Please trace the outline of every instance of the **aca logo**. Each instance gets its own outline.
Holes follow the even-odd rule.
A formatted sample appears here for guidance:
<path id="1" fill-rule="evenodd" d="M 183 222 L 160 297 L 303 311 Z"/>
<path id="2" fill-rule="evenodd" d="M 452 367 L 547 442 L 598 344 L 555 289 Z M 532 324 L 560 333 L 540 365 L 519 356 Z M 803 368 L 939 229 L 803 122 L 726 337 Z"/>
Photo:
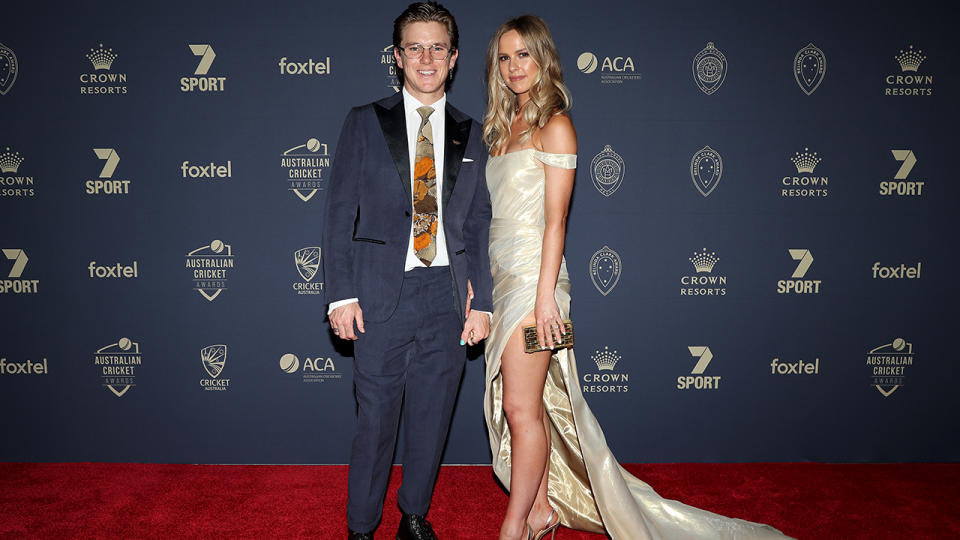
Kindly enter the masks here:
<path id="1" fill-rule="evenodd" d="M 35 279 L 20 279 L 29 260 L 24 250 L 20 249 L 2 249 L 4 256 L 13 263 L 5 279 L 0 279 L 0 294 L 35 294 L 38 292 L 39 280 Z"/>
<path id="2" fill-rule="evenodd" d="M 180 79 L 180 90 L 183 92 L 221 92 L 225 90 L 225 84 L 227 77 L 223 76 L 205 76 L 201 77 L 191 76 L 185 76 Z M 213 62 L 216 57 L 214 50 L 209 44 L 190 44 L 188 46 L 194 56 L 201 57 L 193 75 L 207 75 Z"/>
<path id="3" fill-rule="evenodd" d="M 932 96 L 933 75 L 924 75 L 918 74 L 920 65 L 926 58 L 921 50 L 914 50 L 914 45 L 909 45 L 906 51 L 901 49 L 894 59 L 901 69 L 901 73 L 888 75 L 885 78 L 886 86 L 884 90 L 884 95 L 891 96 Z"/>
<path id="4" fill-rule="evenodd" d="M 280 367 L 285 373 L 292 374 L 300 372 L 302 383 L 320 383 L 338 381 L 342 379 L 342 374 L 337 371 L 336 366 L 332 357 L 317 356 L 312 358 L 308 356 L 304 358 L 302 369 L 300 359 L 296 354 L 290 353 L 286 353 L 281 356 L 279 363 Z"/>
<path id="5" fill-rule="evenodd" d="M 287 57 L 281 57 L 278 63 L 281 75 L 326 75 L 331 73 L 331 60 L 328 55 L 324 60 L 315 60 L 310 58 L 305 61 L 288 61 Z"/>
<path id="6" fill-rule="evenodd" d="M 216 344 L 207 346 L 202 348 L 200 353 L 202 366 L 210 378 L 200 378 L 199 384 L 202 389 L 206 391 L 226 391 L 230 388 L 231 379 L 227 378 L 220 378 L 226 365 L 227 353 L 227 345 L 223 344 Z"/>
<path id="7" fill-rule="evenodd" d="M 591 51 L 585 51 L 577 58 L 577 67 L 583 74 L 593 74 L 599 67 L 601 83 L 606 84 L 622 84 L 626 81 L 637 81 L 642 78 L 641 74 L 636 73 L 634 62 L 631 56 L 605 56 L 601 58 Z"/>
<path id="8" fill-rule="evenodd" d="M 595 187 L 600 193 L 606 197 L 610 196 L 619 189 L 623 181 L 625 173 L 625 167 L 624 162 L 620 155 L 615 152 L 610 145 L 605 145 L 602 151 L 597 154 L 593 159 L 591 163 L 591 178 Z"/>
<path id="9" fill-rule="evenodd" d="M 323 282 L 319 281 L 313 282 L 320 268 L 320 263 L 321 247 L 305 247 L 294 252 L 294 260 L 297 271 L 302 280 L 293 282 L 292 289 L 299 295 L 318 295 L 322 293 L 323 289 Z"/>
<path id="10" fill-rule="evenodd" d="M 723 166 L 723 162 L 722 158 L 718 152 L 709 146 L 705 146 L 694 154 L 690 163 L 690 176 L 698 192 L 704 197 L 708 197 L 716 188 L 722 178 Z"/>
<path id="11" fill-rule="evenodd" d="M 904 384 L 906 370 L 914 364 L 913 344 L 901 338 L 896 338 L 891 343 L 878 346 L 870 350 L 866 357 L 866 365 L 870 373 L 870 384 L 875 387 L 884 397 L 888 397 Z"/>
<path id="12" fill-rule="evenodd" d="M 618 253 L 605 245 L 605 246 L 593 254 L 590 261 L 590 271 L 591 279 L 596 288 L 603 296 L 607 296 L 614 288 L 617 284 L 620 278 L 622 270 L 622 262 Z"/>
<path id="13" fill-rule="evenodd" d="M 707 95 L 711 95 L 718 90 L 723 83 L 727 72 L 727 61 L 723 53 L 716 49 L 713 42 L 708 42 L 707 46 L 694 57 L 692 67 L 694 80 L 700 90 Z"/>
<path id="14" fill-rule="evenodd" d="M 227 286 L 228 275 L 235 267 L 234 255 L 232 253 L 232 246 L 219 240 L 214 240 L 209 244 L 193 250 L 186 255 L 185 266 L 192 271 L 193 288 L 209 301 L 214 301 Z"/>
<path id="15" fill-rule="evenodd" d="M 796 82 L 804 93 L 809 96 L 819 87 L 824 78 L 826 70 L 826 57 L 822 50 L 810 42 L 808 45 L 800 49 L 795 56 L 793 64 L 793 70 Z"/>
<path id="16" fill-rule="evenodd" d="M 309 201 L 318 191 L 323 189 L 324 173 L 331 165 L 331 158 L 328 151 L 328 145 L 315 138 L 310 138 L 306 143 L 295 146 L 283 152 L 281 156 L 281 168 L 285 177 L 284 181 L 288 190 L 292 192 L 303 202 Z"/>
<path id="17" fill-rule="evenodd" d="M 93 148 L 93 151 L 97 158 L 104 161 L 104 163 L 97 179 L 86 180 L 85 184 L 86 188 L 86 194 L 91 195 L 124 195 L 129 194 L 129 189 L 131 180 L 127 179 L 114 179 L 113 176 L 120 160 L 118 153 L 112 148 Z"/>
<path id="18" fill-rule="evenodd" d="M 688 259 L 695 269 L 695 274 L 688 274 L 681 277 L 681 283 L 680 296 L 722 296 L 726 295 L 727 276 L 718 273 L 714 275 L 714 267 L 720 259 L 715 252 L 709 252 L 704 247 L 701 252 L 696 252 Z"/>
<path id="19" fill-rule="evenodd" d="M 717 390 L 721 381 L 721 376 L 717 375 L 703 375 L 713 358 L 712 352 L 708 346 L 688 346 L 689 354 L 697 360 L 689 375 L 682 375 L 677 377 L 677 390 Z"/>
<path id="20" fill-rule="evenodd" d="M 828 193 L 829 178 L 825 176 L 817 176 L 813 174 L 816 167 L 822 160 L 816 152 L 810 153 L 808 148 L 804 148 L 803 153 L 797 152 L 789 160 L 794 164 L 797 174 L 782 177 L 781 197 L 827 197 Z"/>
<path id="21" fill-rule="evenodd" d="M 80 94 L 85 95 L 111 95 L 126 94 L 128 90 L 127 85 L 127 73 L 111 72 L 113 63 L 119 55 L 110 48 L 105 48 L 101 42 L 96 49 L 91 48 L 85 56 L 91 63 L 94 71 L 82 73 L 79 78 L 81 83 Z"/>
<path id="22" fill-rule="evenodd" d="M 790 280 L 779 280 L 777 283 L 777 294 L 820 294 L 821 280 L 815 280 L 803 279 L 812 264 L 814 259 L 811 252 L 806 249 L 788 249 L 791 258 L 799 262 L 792 275 Z"/>
<path id="23" fill-rule="evenodd" d="M 906 180 L 917 163 L 917 159 L 912 150 L 907 149 L 905 150 L 891 150 L 893 158 L 902 163 L 891 181 L 881 181 L 879 191 L 880 195 L 891 196 L 922 196 L 925 181 L 921 180 Z"/>
<path id="24" fill-rule="evenodd" d="M 19 169 L 24 160 L 19 152 L 11 152 L 10 147 L 6 147 L 5 151 L 0 154 L 0 197 L 31 197 L 35 196 L 34 177 L 19 174 Z"/>
<path id="25" fill-rule="evenodd" d="M 19 70 L 19 64 L 16 56 L 12 50 L 0 43 L 0 95 L 6 95 L 13 86 L 17 78 Z"/>
<path id="26" fill-rule="evenodd" d="M 394 53 L 394 45 L 391 44 L 385 47 L 378 52 L 379 61 L 380 67 L 384 70 L 386 79 L 386 86 L 392 89 L 396 92 L 400 92 L 401 88 L 400 75 L 398 70 Z"/>
<path id="27" fill-rule="evenodd" d="M 94 353 L 94 365 L 98 367 L 103 387 L 109 390 L 118 398 L 123 396 L 136 385 L 136 371 L 142 364 L 142 357 L 139 343 L 124 337 L 113 343 L 100 348 Z"/>
<path id="28" fill-rule="evenodd" d="M 612 351 L 606 346 L 601 350 L 597 350 L 591 357 L 597 367 L 597 373 L 584 373 L 581 388 L 582 393 L 625 393 L 629 391 L 629 373 L 622 373 L 615 370 L 617 364 L 623 359 L 616 349 Z"/>

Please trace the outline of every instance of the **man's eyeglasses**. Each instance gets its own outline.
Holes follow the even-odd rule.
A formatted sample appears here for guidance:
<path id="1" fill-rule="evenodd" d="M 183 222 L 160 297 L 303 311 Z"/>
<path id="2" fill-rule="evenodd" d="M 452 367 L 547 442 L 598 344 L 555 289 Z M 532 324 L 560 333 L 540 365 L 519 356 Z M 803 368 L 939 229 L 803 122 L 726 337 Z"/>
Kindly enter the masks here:
<path id="1" fill-rule="evenodd" d="M 434 44 L 434 45 L 412 44 L 406 47 L 396 47 L 403 53 L 406 58 L 413 60 L 421 58 L 426 50 L 429 52 L 432 59 L 440 61 L 444 60 L 449 54 L 451 49 L 447 46 Z"/>

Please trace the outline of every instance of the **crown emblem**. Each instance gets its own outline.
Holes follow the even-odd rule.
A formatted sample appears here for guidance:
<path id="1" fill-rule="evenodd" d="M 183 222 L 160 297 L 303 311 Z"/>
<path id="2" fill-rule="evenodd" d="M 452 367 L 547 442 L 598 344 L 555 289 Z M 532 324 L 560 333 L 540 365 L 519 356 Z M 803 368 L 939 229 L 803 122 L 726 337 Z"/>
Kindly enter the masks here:
<path id="1" fill-rule="evenodd" d="M 810 154 L 808 148 L 805 148 L 803 153 L 796 152 L 794 157 L 789 159 L 793 162 L 797 169 L 798 173 L 812 173 L 822 159 L 818 157 L 816 152 Z"/>
<path id="2" fill-rule="evenodd" d="M 90 52 L 86 56 L 91 62 L 95 70 L 108 70 L 112 67 L 112 62 L 119 56 L 111 50 L 113 49 L 104 49 L 102 42 L 97 49 L 90 49 Z"/>
<path id="3" fill-rule="evenodd" d="M 604 347 L 603 351 L 598 351 L 590 358 L 596 363 L 598 370 L 603 371 L 605 370 L 612 371 L 622 357 L 618 354 L 616 350 L 612 351 L 609 351 L 608 347 Z"/>
<path id="4" fill-rule="evenodd" d="M 0 172 L 7 173 L 16 173 L 20 165 L 25 159 L 20 156 L 19 152 L 11 153 L 9 147 L 2 153 L 0 153 Z"/>
<path id="5" fill-rule="evenodd" d="M 926 58 L 919 49 L 916 52 L 911 44 L 907 51 L 901 50 L 899 54 L 894 57 L 900 65 L 903 72 L 917 72 L 919 66 Z"/>
<path id="6" fill-rule="evenodd" d="M 708 253 L 705 248 L 700 252 L 694 252 L 693 256 L 689 259 L 691 263 L 693 263 L 697 273 L 712 272 L 713 266 L 719 261 L 719 257 L 716 256 L 714 252 Z"/>

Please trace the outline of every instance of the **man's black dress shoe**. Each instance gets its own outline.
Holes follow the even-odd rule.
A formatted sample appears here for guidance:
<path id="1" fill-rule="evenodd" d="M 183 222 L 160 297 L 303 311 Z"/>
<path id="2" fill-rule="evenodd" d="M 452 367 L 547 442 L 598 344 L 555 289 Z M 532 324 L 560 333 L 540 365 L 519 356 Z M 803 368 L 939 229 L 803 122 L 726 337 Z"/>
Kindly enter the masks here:
<path id="1" fill-rule="evenodd" d="M 348 540 L 374 540 L 373 532 L 365 533 L 357 533 L 349 530 Z"/>
<path id="2" fill-rule="evenodd" d="M 438 540 L 430 524 L 423 516 L 412 514 L 403 514 L 397 533 L 396 540 Z"/>

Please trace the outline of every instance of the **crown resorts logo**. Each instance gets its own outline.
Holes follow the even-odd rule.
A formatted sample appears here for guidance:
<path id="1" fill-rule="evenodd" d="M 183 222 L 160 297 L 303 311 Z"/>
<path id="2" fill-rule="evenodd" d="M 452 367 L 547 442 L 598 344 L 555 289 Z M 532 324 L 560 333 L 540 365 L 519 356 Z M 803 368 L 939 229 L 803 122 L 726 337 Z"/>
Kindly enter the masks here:
<path id="1" fill-rule="evenodd" d="M 202 348 L 200 354 L 202 366 L 210 378 L 201 378 L 199 382 L 200 387 L 206 391 L 226 391 L 230 388 L 231 379 L 227 378 L 220 378 L 225 366 L 227 358 L 227 346 L 224 344 L 218 344 L 207 346 Z"/>
<path id="2" fill-rule="evenodd" d="M 298 295 L 317 295 L 322 293 L 324 285 L 322 281 L 312 282 L 318 273 L 320 266 L 321 247 L 305 247 L 294 252 L 294 260 L 296 269 L 303 281 L 293 281 L 292 288 Z"/>
<path id="3" fill-rule="evenodd" d="M 803 279 L 812 264 L 814 259 L 811 252 L 806 249 L 789 249 L 788 251 L 792 259 L 799 262 L 791 276 L 794 279 L 786 280 L 779 280 L 777 283 L 777 294 L 820 294 L 821 280 L 815 280 Z"/>
<path id="4" fill-rule="evenodd" d="M 866 365 L 870 371 L 870 385 L 874 386 L 884 397 L 888 397 L 899 388 L 903 386 L 907 368 L 913 365 L 914 361 L 913 345 L 901 338 L 896 338 L 891 343 L 882 345 L 869 351 L 866 357 Z"/>
<path id="5" fill-rule="evenodd" d="M 602 84 L 622 84 L 626 81 L 639 81 L 642 77 L 641 73 L 636 73 L 633 59 L 629 56 L 605 56 L 601 61 L 597 55 L 592 52 L 587 51 L 582 53 L 577 60 L 577 67 L 583 73 L 588 75 L 594 73 L 599 67 L 600 71 L 600 80 Z"/>
<path id="6" fill-rule="evenodd" d="M 17 152 L 11 151 L 10 147 L 6 147 L 4 151 L 0 153 L 0 197 L 35 197 L 34 177 L 21 174 L 18 174 L 20 166 L 24 162 L 24 158 Z"/>
<path id="7" fill-rule="evenodd" d="M 711 95 L 718 90 L 723 83 L 727 72 L 727 61 L 725 56 L 715 47 L 713 42 L 708 42 L 707 46 L 703 49 L 694 57 L 692 65 L 693 74 L 695 82 L 700 90 L 707 95 Z"/>
<path id="8" fill-rule="evenodd" d="M 620 155 L 615 152 L 610 145 L 605 145 L 602 151 L 597 154 L 593 159 L 591 163 L 591 178 L 597 190 L 603 195 L 608 197 L 618 190 L 624 180 L 625 170 L 624 162 Z"/>
<path id="9" fill-rule="evenodd" d="M 0 95 L 6 95 L 13 86 L 17 78 L 19 70 L 19 64 L 16 56 L 12 50 L 0 43 Z"/>
<path id="10" fill-rule="evenodd" d="M 310 138 L 306 143 L 291 148 L 283 152 L 281 156 L 281 166 L 285 176 L 284 181 L 287 185 L 287 189 L 292 192 L 303 202 L 309 201 L 318 191 L 323 189 L 324 175 L 324 170 L 329 168 L 331 164 L 331 159 L 328 152 L 328 146 L 315 138 Z"/>
<path id="11" fill-rule="evenodd" d="M 907 266 L 905 263 L 898 266 L 884 266 L 878 261 L 873 264 L 872 269 L 872 279 L 920 279 L 921 275 L 921 263 L 919 260 L 915 266 Z"/>
<path id="12" fill-rule="evenodd" d="M 694 268 L 696 274 L 688 274 L 681 277 L 681 283 L 680 296 L 722 296 L 726 295 L 727 276 L 713 273 L 716 264 L 720 259 L 715 252 L 709 252 L 704 247 L 700 252 L 696 252 L 688 259 Z"/>
<path id="13" fill-rule="evenodd" d="M 603 350 L 597 350 L 591 357 L 597 367 L 597 373 L 584 373 L 581 388 L 582 393 L 625 393 L 629 391 L 629 373 L 615 372 L 615 367 L 622 357 L 616 350 L 610 351 L 606 345 Z"/>
<path id="14" fill-rule="evenodd" d="M 810 153 L 808 148 L 804 148 L 803 152 L 797 152 L 789 159 L 795 166 L 797 175 L 782 176 L 781 197 L 828 197 L 829 178 L 825 176 L 817 176 L 813 174 L 816 167 L 823 160 L 816 152 Z"/>
<path id="15" fill-rule="evenodd" d="M 98 367 L 103 386 L 118 397 L 122 397 L 129 390 L 136 385 L 136 370 L 142 363 L 141 351 L 138 343 L 126 338 L 121 338 L 115 343 L 99 348 L 94 355 L 94 365 Z"/>
<path id="16" fill-rule="evenodd" d="M 398 70 L 394 53 L 394 45 L 391 44 L 379 51 L 379 62 L 386 72 L 386 86 L 392 89 L 396 92 L 399 92 L 401 88 L 400 75 Z"/>
<path id="17" fill-rule="evenodd" d="M 305 61 L 288 61 L 287 57 L 280 58 L 278 64 L 281 76 L 292 75 L 327 75 L 331 73 L 331 60 L 328 55 L 324 60 L 315 60 L 310 58 Z"/>
<path id="18" fill-rule="evenodd" d="M 721 379 L 720 375 L 704 375 L 704 373 L 711 362 L 713 358 L 712 352 L 708 346 L 687 346 L 691 356 L 697 359 L 697 361 L 689 375 L 682 375 L 677 377 L 677 390 L 718 390 Z"/>
<path id="19" fill-rule="evenodd" d="M 826 57 L 822 50 L 810 43 L 808 45 L 800 49 L 795 56 L 793 64 L 793 69 L 796 82 L 804 93 L 809 96 L 819 87 L 824 78 L 826 70 Z"/>
<path id="20" fill-rule="evenodd" d="M 891 150 L 894 160 L 902 162 L 892 181 L 880 181 L 879 195 L 900 196 L 922 196 L 925 181 L 915 179 L 911 180 L 907 179 L 917 162 L 917 159 L 912 150 Z"/>
<path id="21" fill-rule="evenodd" d="M 9 375 L 17 375 L 21 374 L 28 375 L 45 375 L 49 373 L 48 368 L 48 362 L 46 357 L 39 361 L 33 361 L 28 359 L 23 362 L 10 362 L 4 357 L 0 357 L 0 376 Z"/>
<path id="22" fill-rule="evenodd" d="M 193 288 L 209 301 L 216 299 L 227 286 L 228 273 L 234 269 L 234 256 L 232 252 L 232 246 L 219 240 L 214 240 L 209 244 L 191 251 L 186 255 L 185 267 L 192 270 Z"/>
<path id="23" fill-rule="evenodd" d="M 601 294 L 605 296 L 609 294 L 617 284 L 620 278 L 622 270 L 622 261 L 618 253 L 605 245 L 605 246 L 593 254 L 590 261 L 590 271 L 591 279 L 596 288 Z"/>
<path id="24" fill-rule="evenodd" d="M 189 76 L 185 76 L 180 79 L 180 90 L 183 92 L 221 92 L 225 90 L 226 76 L 207 76 L 203 77 Z M 190 44 L 188 46 L 194 56 L 199 56 L 200 60 L 194 72 L 194 75 L 207 75 L 213 62 L 217 55 L 209 44 Z"/>
<path id="25" fill-rule="evenodd" d="M 709 146 L 705 146 L 693 155 L 690 164 L 690 172 L 691 178 L 696 188 L 703 197 L 708 197 L 715 189 L 721 180 L 723 169 L 723 162 L 722 158 L 718 152 Z"/>
<path id="26" fill-rule="evenodd" d="M 127 82 L 127 73 L 111 72 L 113 63 L 119 55 L 110 48 L 105 49 L 102 43 L 95 49 L 91 48 L 85 56 L 92 66 L 94 71 L 82 73 L 79 78 L 81 83 L 80 94 L 85 95 L 113 95 L 124 94 L 128 93 Z"/>
<path id="27" fill-rule="evenodd" d="M 219 165 L 212 161 L 208 164 L 202 165 L 193 165 L 188 161 L 183 161 L 181 165 L 181 171 L 183 179 L 211 180 L 232 178 L 232 162 L 228 159 L 225 164 Z"/>
<path id="28" fill-rule="evenodd" d="M 292 353 L 286 353 L 281 356 L 279 363 L 280 367 L 284 372 L 289 374 L 300 373 L 302 382 L 307 383 L 321 383 L 342 380 L 342 374 L 337 372 L 335 364 L 332 357 L 317 356 L 312 358 L 308 356 L 304 359 L 302 370 L 300 367 L 301 362 L 298 356 Z"/>
<path id="29" fill-rule="evenodd" d="M 86 194 L 91 195 L 122 195 L 129 194 L 129 189 L 131 180 L 127 179 L 114 179 L 113 175 L 117 167 L 120 160 L 118 153 L 112 148 L 94 148 L 93 151 L 97 158 L 105 161 L 99 175 L 99 179 L 85 180 Z"/>
<path id="30" fill-rule="evenodd" d="M 921 50 L 914 50 L 914 45 L 909 45 L 906 50 L 901 49 L 894 59 L 901 69 L 901 73 L 888 75 L 885 78 L 886 87 L 884 89 L 884 95 L 891 96 L 932 96 L 933 75 L 922 75 L 918 73 L 920 65 L 926 58 Z"/>
<path id="31" fill-rule="evenodd" d="M 35 294 L 38 292 L 39 280 L 35 279 L 20 279 L 29 260 L 24 250 L 20 249 L 1 249 L 7 260 L 14 261 L 5 279 L 0 279 L 0 294 L 5 294 L 9 293 L 18 294 Z"/>

